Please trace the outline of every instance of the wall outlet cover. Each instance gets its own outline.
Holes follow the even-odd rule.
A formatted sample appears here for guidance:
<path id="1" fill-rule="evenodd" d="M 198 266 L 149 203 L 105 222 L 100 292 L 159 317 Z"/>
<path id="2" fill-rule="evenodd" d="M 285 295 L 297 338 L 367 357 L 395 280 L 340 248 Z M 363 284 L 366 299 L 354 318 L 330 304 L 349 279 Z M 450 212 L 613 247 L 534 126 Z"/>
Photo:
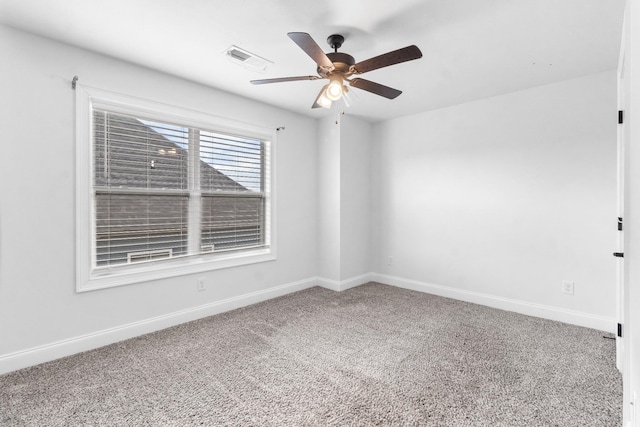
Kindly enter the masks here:
<path id="1" fill-rule="evenodd" d="M 562 292 L 563 294 L 572 295 L 574 294 L 574 282 L 570 281 L 563 281 L 562 284 Z"/>

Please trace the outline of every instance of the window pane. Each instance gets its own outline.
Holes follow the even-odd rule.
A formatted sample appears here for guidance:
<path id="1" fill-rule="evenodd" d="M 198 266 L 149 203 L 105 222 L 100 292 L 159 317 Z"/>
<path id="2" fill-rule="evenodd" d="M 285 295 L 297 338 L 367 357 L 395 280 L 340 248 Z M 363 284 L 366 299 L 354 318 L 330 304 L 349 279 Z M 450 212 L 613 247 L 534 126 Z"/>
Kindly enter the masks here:
<path id="1" fill-rule="evenodd" d="M 202 197 L 202 227 L 201 244 L 203 248 L 212 248 L 216 251 L 258 246 L 264 244 L 263 226 L 264 222 L 264 199 L 260 197 Z"/>
<path id="2" fill-rule="evenodd" d="M 96 238 L 97 266 L 107 266 L 153 260 L 182 255 L 187 253 L 187 236 L 188 196 L 171 196 L 111 194 L 96 194 Z"/>
<path id="3" fill-rule="evenodd" d="M 94 124 L 94 178 L 96 186 L 107 186 L 123 188 L 151 188 L 184 189 L 188 188 L 187 174 L 188 160 L 188 129 L 170 124 L 139 120 L 133 117 L 97 110 L 93 114 Z"/>
<path id="4" fill-rule="evenodd" d="M 202 189 L 206 191 L 263 192 L 263 167 L 264 145 L 261 141 L 209 132 L 201 130 L 200 137 L 200 179 Z"/>

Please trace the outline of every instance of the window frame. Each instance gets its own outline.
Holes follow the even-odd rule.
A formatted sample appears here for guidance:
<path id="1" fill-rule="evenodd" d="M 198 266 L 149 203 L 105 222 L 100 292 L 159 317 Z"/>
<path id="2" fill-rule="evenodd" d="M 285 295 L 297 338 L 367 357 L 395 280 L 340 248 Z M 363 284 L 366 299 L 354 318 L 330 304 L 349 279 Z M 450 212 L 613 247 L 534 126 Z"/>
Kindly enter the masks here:
<path id="1" fill-rule="evenodd" d="M 275 205 L 275 152 L 276 130 L 217 116 L 187 108 L 121 94 L 78 84 L 76 88 L 76 291 L 81 292 L 107 288 L 226 268 L 277 260 Z M 108 269 L 98 269 L 94 267 L 96 244 L 95 234 L 96 218 L 94 194 L 93 165 L 94 146 L 93 135 L 93 108 L 107 110 L 111 112 L 148 118 L 233 135 L 237 135 L 261 140 L 266 145 L 267 159 L 264 166 L 265 224 L 265 247 L 225 252 L 204 253 L 155 262 L 126 264 Z"/>

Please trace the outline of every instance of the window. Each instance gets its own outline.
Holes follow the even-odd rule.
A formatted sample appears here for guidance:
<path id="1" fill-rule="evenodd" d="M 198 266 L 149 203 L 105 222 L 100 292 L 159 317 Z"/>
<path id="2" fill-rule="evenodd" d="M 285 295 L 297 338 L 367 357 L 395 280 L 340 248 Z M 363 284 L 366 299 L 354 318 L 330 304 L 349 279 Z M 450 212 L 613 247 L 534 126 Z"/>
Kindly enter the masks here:
<path id="1" fill-rule="evenodd" d="M 79 291 L 88 290 L 207 270 L 276 259 L 272 225 L 273 211 L 271 200 L 271 166 L 273 134 L 262 129 L 236 123 L 188 110 L 78 86 L 78 245 Z"/>

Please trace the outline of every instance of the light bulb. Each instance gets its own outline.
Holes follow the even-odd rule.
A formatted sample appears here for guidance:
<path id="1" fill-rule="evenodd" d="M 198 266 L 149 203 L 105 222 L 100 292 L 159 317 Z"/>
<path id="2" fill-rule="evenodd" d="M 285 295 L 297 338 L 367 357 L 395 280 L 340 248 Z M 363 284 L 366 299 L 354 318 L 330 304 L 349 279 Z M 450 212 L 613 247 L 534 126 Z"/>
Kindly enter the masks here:
<path id="1" fill-rule="evenodd" d="M 325 85 L 321 90 L 318 95 L 312 107 L 312 108 L 316 108 L 320 107 L 328 109 L 332 107 L 332 102 L 326 95 L 328 85 Z"/>
<path id="2" fill-rule="evenodd" d="M 326 90 L 326 97 L 332 101 L 336 101 L 340 99 L 342 95 L 343 91 L 343 85 L 341 79 L 332 79 L 328 86 Z"/>
<path id="3" fill-rule="evenodd" d="M 326 93 L 324 93 L 317 99 L 316 103 L 323 108 L 330 108 L 332 104 L 332 102 L 329 98 L 329 97 L 324 94 Z"/>

